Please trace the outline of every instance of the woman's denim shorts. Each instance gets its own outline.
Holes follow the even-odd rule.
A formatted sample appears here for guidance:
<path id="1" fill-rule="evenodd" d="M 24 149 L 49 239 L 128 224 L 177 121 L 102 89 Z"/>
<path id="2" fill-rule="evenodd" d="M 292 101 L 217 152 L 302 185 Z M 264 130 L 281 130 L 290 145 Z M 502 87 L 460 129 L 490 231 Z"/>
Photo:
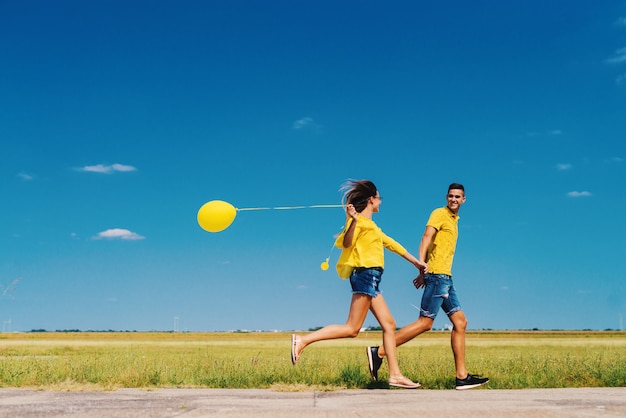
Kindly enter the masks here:
<path id="1" fill-rule="evenodd" d="M 352 288 L 352 293 L 355 294 L 359 293 L 368 295 L 375 298 L 380 293 L 379 286 L 384 268 L 379 267 L 365 268 L 360 267 L 353 269 L 350 277 L 350 281 Z"/>

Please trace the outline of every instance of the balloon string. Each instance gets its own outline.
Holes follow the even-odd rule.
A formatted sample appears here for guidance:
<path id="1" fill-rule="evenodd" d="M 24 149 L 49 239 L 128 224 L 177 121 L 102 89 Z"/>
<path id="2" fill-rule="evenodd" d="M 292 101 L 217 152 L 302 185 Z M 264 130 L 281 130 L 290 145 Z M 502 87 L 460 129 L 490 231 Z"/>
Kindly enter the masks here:
<path id="1" fill-rule="evenodd" d="M 272 208 L 266 207 L 260 207 L 258 208 L 237 208 L 237 211 L 246 211 L 263 210 L 268 210 Z"/>
<path id="2" fill-rule="evenodd" d="M 316 208 L 339 208 L 344 206 L 340 204 L 327 204 L 325 205 L 321 205 L 299 206 L 292 206 L 270 207 L 246 208 L 237 208 L 238 211 L 245 211 L 266 210 L 289 210 L 293 209 Z"/>
<path id="3" fill-rule="evenodd" d="M 328 258 L 326 260 L 328 261 L 330 258 L 335 247 L 334 242 L 329 252 Z"/>

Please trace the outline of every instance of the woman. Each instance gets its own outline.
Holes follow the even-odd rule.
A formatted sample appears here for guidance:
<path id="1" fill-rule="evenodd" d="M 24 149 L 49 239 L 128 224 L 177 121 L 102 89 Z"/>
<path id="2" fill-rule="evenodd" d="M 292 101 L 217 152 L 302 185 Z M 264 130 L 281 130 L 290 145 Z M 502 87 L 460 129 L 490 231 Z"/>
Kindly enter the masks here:
<path id="1" fill-rule="evenodd" d="M 398 254 L 414 265 L 422 272 L 427 271 L 427 265 L 414 257 L 400 244 L 386 235 L 382 231 L 372 220 L 372 215 L 378 212 L 382 199 L 375 185 L 369 180 L 354 180 L 346 183 L 342 188 L 345 192 L 342 202 L 346 204 L 346 227 L 337 238 L 335 245 L 343 250 L 336 266 L 339 276 L 344 279 L 349 278 L 352 288 L 352 297 L 347 322 L 343 325 L 329 325 L 314 332 L 303 336 L 292 334 L 292 363 L 295 365 L 304 348 L 310 344 L 317 341 L 350 337 L 356 337 L 363 325 L 369 309 L 373 313 L 383 330 L 383 343 L 389 366 L 389 386 L 406 388 L 417 388 L 421 384 L 413 382 L 401 374 L 397 359 L 395 339 L 396 324 L 379 289 L 384 266 L 384 248 Z M 376 380 L 378 375 L 371 375 Z"/>

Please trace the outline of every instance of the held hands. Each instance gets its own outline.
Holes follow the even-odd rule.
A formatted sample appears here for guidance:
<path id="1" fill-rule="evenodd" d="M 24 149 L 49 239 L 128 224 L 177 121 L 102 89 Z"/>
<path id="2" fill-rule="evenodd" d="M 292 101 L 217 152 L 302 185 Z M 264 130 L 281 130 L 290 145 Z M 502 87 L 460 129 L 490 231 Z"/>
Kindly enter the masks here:
<path id="1" fill-rule="evenodd" d="M 425 284 L 423 278 L 424 274 L 422 273 L 419 274 L 413 281 L 415 288 L 419 290 L 420 288 L 425 287 Z"/>
<path id="2" fill-rule="evenodd" d="M 427 264 L 422 262 L 422 261 L 417 260 L 417 263 L 415 263 L 416 267 L 420 270 L 420 274 L 413 280 L 414 287 L 419 290 L 420 288 L 425 287 L 424 280 L 423 281 L 424 273 L 425 275 L 428 271 L 428 266 Z"/>
<path id="3" fill-rule="evenodd" d="M 403 257 L 413 264 L 420 272 L 420 277 L 427 273 L 429 269 L 427 264 L 419 260 L 415 257 L 409 253 L 407 252 Z"/>
<path id="4" fill-rule="evenodd" d="M 428 265 L 425 263 L 419 260 L 415 260 L 414 264 L 420 271 L 420 275 L 422 275 L 428 272 Z"/>

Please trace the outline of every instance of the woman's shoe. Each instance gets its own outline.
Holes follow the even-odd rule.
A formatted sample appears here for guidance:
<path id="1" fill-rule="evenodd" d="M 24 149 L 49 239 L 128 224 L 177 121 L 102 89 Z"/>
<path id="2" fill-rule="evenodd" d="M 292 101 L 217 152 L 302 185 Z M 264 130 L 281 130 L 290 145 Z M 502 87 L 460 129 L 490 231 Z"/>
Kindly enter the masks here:
<path id="1" fill-rule="evenodd" d="M 389 385 L 393 387 L 396 387 L 410 389 L 415 389 L 421 386 L 420 383 L 414 382 L 407 378 L 403 376 L 395 378 L 390 378 L 389 381 Z"/>
<path id="2" fill-rule="evenodd" d="M 291 347 L 291 357 L 292 363 L 294 366 L 297 362 L 299 357 L 299 353 L 297 351 L 297 346 L 300 342 L 300 338 L 296 334 L 292 334 Z"/>

